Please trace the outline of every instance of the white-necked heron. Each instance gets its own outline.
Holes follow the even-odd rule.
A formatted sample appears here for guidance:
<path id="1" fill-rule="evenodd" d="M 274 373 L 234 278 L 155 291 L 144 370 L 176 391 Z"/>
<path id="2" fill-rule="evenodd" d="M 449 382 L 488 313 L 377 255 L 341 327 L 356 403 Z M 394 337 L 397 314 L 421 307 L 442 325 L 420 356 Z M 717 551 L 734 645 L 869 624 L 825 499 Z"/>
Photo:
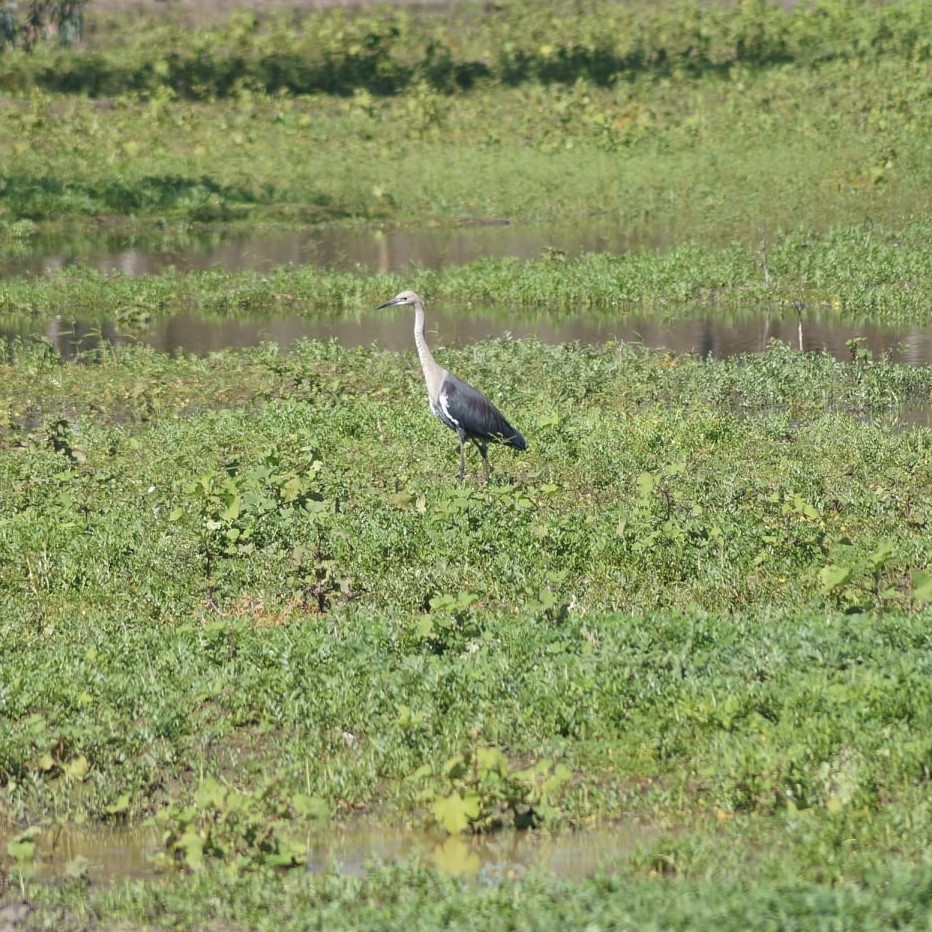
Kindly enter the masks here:
<path id="1" fill-rule="evenodd" d="M 465 469 L 465 443 L 468 438 L 478 447 L 483 460 L 485 478 L 488 482 L 490 469 L 487 454 L 487 442 L 498 442 L 519 451 L 527 450 L 526 440 L 513 428 L 493 403 L 480 392 L 436 363 L 426 342 L 424 334 L 425 318 L 424 304 L 419 295 L 407 289 L 378 307 L 379 309 L 405 305 L 415 307 L 414 337 L 422 368 L 432 414 L 458 435 L 460 449 L 459 480 L 463 482 Z"/>

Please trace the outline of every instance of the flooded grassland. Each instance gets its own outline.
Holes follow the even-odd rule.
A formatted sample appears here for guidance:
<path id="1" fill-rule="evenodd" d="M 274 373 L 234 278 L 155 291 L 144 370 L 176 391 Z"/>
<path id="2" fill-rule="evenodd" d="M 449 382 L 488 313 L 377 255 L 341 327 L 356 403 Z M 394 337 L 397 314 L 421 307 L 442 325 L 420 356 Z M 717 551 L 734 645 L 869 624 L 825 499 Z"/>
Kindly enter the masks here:
<path id="1" fill-rule="evenodd" d="M 614 869 L 626 874 L 618 898 L 657 875 L 753 884 L 744 908 L 792 873 L 810 883 L 867 882 L 880 856 L 898 872 L 920 871 L 928 834 L 929 535 L 930 430 L 897 424 L 899 399 L 930 396 L 929 369 L 870 359 L 839 361 L 786 348 L 713 362 L 610 345 L 599 348 L 495 340 L 444 351 L 443 362 L 485 388 L 529 439 L 528 454 L 493 449 L 493 483 L 481 485 L 471 458 L 465 486 L 455 484 L 456 439 L 429 415 L 411 355 L 306 342 L 286 355 L 269 346 L 198 359 L 118 346 L 76 365 L 40 346 L 16 348 L 2 370 L 8 418 L 2 437 L 3 656 L 4 803 L 11 827 L 83 820 L 106 827 L 153 818 L 167 861 L 201 873 L 217 862 L 259 872 L 306 862 L 310 827 L 367 813 L 396 824 L 518 829 L 642 823 L 653 828 Z M 133 909 L 168 895 L 139 887 Z M 29 863 L 42 846 L 8 849 Z M 131 901 L 107 894 L 117 917 Z M 205 916 L 194 898 L 184 915 Z M 278 905 L 290 917 L 300 898 Z"/>
<path id="2" fill-rule="evenodd" d="M 574 5 L 326 14 L 314 25 L 238 17 L 211 30 L 155 23 L 145 49 L 99 21 L 83 49 L 3 53 L 0 328 L 0 813 L 0 925 L 26 927 L 394 928 L 485 927 L 925 928 L 929 905 L 932 541 L 929 331 L 929 53 L 918 5 L 841 4 L 816 9 L 611 7 L 611 15 Z M 526 454 L 494 446 L 486 485 L 474 450 L 458 485 L 456 437 L 430 415 L 406 314 L 369 311 L 406 286 L 428 296 L 428 337 L 440 363 L 485 391 L 529 441 Z M 427 242 L 420 264 L 297 255 L 286 264 L 200 268 L 185 238 L 295 231 L 321 219 L 402 250 Z M 102 228 L 133 243 L 182 244 L 174 269 L 96 266 L 79 234 Z M 528 256 L 517 246 L 450 247 L 449 224 L 502 219 L 550 230 Z M 77 267 L 27 274 L 16 264 L 54 255 Z M 618 237 L 594 248 L 584 239 L 594 228 Z"/>

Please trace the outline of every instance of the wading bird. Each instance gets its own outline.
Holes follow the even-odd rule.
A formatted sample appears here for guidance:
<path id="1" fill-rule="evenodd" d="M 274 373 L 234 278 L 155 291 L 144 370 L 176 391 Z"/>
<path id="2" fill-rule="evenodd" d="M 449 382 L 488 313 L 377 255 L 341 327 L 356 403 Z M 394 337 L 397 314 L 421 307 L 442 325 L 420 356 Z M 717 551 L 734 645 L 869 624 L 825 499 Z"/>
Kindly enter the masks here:
<path id="1" fill-rule="evenodd" d="M 442 422 L 456 433 L 459 439 L 460 459 L 458 478 L 463 482 L 465 469 L 465 441 L 472 440 L 479 450 L 483 460 L 485 478 L 488 482 L 490 469 L 487 454 L 487 443 L 491 441 L 501 443 L 523 452 L 527 447 L 524 437 L 511 426 L 501 413 L 483 394 L 436 363 L 426 342 L 424 334 L 425 314 L 423 300 L 414 291 L 403 291 L 378 307 L 413 306 L 415 310 L 414 338 L 425 380 L 431 412 Z"/>

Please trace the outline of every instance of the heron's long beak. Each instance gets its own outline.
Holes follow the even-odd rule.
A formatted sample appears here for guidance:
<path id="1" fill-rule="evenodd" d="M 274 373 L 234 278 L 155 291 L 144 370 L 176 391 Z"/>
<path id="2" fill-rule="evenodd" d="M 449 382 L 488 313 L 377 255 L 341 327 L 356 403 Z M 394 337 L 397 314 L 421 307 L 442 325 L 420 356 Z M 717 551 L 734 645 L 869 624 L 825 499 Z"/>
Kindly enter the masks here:
<path id="1" fill-rule="evenodd" d="M 397 305 L 403 302 L 402 300 L 396 297 L 378 306 L 376 309 L 381 309 Z"/>

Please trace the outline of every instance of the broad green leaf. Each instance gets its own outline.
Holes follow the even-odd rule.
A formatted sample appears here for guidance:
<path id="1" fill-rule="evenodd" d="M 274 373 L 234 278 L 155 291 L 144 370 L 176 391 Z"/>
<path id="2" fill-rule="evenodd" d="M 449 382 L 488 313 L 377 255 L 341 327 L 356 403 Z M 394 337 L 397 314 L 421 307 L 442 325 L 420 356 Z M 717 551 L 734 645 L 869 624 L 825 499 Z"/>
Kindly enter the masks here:
<path id="1" fill-rule="evenodd" d="M 204 839 L 193 829 L 188 829 L 175 843 L 175 848 L 183 854 L 185 865 L 194 872 L 204 868 Z"/>
<path id="2" fill-rule="evenodd" d="M 46 772 L 52 770 L 55 766 L 55 761 L 51 753 L 45 752 L 39 756 L 36 763 L 37 769 Z"/>
<path id="3" fill-rule="evenodd" d="M 226 507 L 219 512 L 219 517 L 223 520 L 227 522 L 235 521 L 239 517 L 241 510 L 242 500 L 239 495 L 233 495 L 230 499 Z"/>
<path id="4" fill-rule="evenodd" d="M 435 800 L 431 808 L 435 819 L 450 834 L 458 834 L 466 829 L 478 816 L 481 810 L 478 798 L 473 795 L 468 795 L 465 799 L 457 792 L 449 796 Z"/>
<path id="5" fill-rule="evenodd" d="M 15 839 L 8 842 L 7 847 L 7 855 L 15 862 L 28 862 L 34 859 L 36 851 L 36 846 L 34 842 L 30 840 L 21 840 Z"/>
<path id="6" fill-rule="evenodd" d="M 571 771 L 563 764 L 558 764 L 551 775 L 545 781 L 542 788 L 542 792 L 549 795 L 558 791 L 571 777 Z"/>
<path id="7" fill-rule="evenodd" d="M 418 767 L 408 779 L 412 781 L 420 781 L 433 775 L 433 768 L 428 762 Z"/>
<path id="8" fill-rule="evenodd" d="M 119 795 L 113 804 L 104 807 L 104 810 L 107 814 L 114 815 L 122 814 L 128 810 L 130 801 L 130 794 L 126 792 Z"/>
<path id="9" fill-rule="evenodd" d="M 67 762 L 63 766 L 63 771 L 66 778 L 79 782 L 84 780 L 90 768 L 87 758 L 83 755 L 80 755 Z"/>
<path id="10" fill-rule="evenodd" d="M 290 479 L 281 486 L 281 497 L 283 501 L 288 503 L 293 502 L 301 495 L 304 490 L 303 486 L 303 482 L 299 477 L 295 476 Z"/>
<path id="11" fill-rule="evenodd" d="M 214 778 L 208 777 L 201 782 L 194 794 L 194 800 L 197 805 L 202 808 L 212 807 L 215 808 L 223 808 L 227 796 L 227 792 L 223 786 Z"/>
<path id="12" fill-rule="evenodd" d="M 223 810 L 225 816 L 228 817 L 232 814 L 245 812 L 247 813 L 256 806 L 256 798 L 247 793 L 241 793 L 229 788 L 220 798 L 217 802 L 213 803 L 215 808 Z"/>
<path id="13" fill-rule="evenodd" d="M 888 541 L 882 541 L 870 556 L 870 561 L 873 568 L 879 568 L 885 565 L 893 553 L 894 547 L 893 542 Z"/>
<path id="14" fill-rule="evenodd" d="M 446 761 L 443 767 L 443 771 L 449 779 L 453 780 L 458 779 L 467 773 L 467 767 L 465 758 L 463 754 L 457 754 Z"/>
<path id="15" fill-rule="evenodd" d="M 643 498 L 649 496 L 656 486 L 657 482 L 656 476 L 648 471 L 639 475 L 636 481 L 636 485 L 639 495 Z"/>
<path id="16" fill-rule="evenodd" d="M 828 565 L 819 572 L 819 577 L 822 587 L 822 593 L 826 594 L 843 585 L 849 582 L 852 577 L 852 568 L 846 566 Z"/>
<path id="17" fill-rule="evenodd" d="M 319 797 L 313 797 L 306 794 L 299 793 L 292 797 L 291 802 L 298 815 L 308 818 L 318 820 L 327 820 L 330 816 L 330 809 L 326 801 Z"/>
<path id="18" fill-rule="evenodd" d="M 35 858 L 37 845 L 34 839 L 41 834 L 41 829 L 37 826 L 30 826 L 8 841 L 7 853 L 14 861 L 23 862 L 31 861 Z"/>
<path id="19" fill-rule="evenodd" d="M 500 748 L 494 747 L 480 747 L 477 751 L 477 761 L 480 772 L 496 772 L 502 774 L 508 773 L 508 762 L 507 758 Z"/>
<path id="20" fill-rule="evenodd" d="M 307 851 L 307 846 L 293 839 L 279 839 L 276 850 L 266 857 L 266 863 L 274 867 L 292 867 L 302 864 L 306 861 Z"/>

